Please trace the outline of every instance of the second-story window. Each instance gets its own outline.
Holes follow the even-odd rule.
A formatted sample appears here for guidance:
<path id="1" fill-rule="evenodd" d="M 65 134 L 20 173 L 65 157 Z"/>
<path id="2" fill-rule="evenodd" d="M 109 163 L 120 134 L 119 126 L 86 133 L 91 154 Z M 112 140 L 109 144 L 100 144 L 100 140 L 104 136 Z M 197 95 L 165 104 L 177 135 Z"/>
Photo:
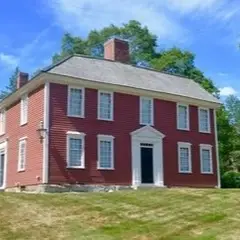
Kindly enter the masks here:
<path id="1" fill-rule="evenodd" d="M 189 130 L 189 106 L 184 104 L 177 104 L 177 128 L 181 130 Z"/>
<path id="2" fill-rule="evenodd" d="M 103 120 L 113 120 L 113 94 L 112 92 L 100 91 L 98 93 L 98 119 Z"/>
<path id="3" fill-rule="evenodd" d="M 211 129 L 210 131 L 210 118 L 209 109 L 203 108 L 199 108 L 198 112 L 199 114 L 198 113 L 199 123 L 199 131 L 202 132 L 206 133 L 210 133 Z"/>
<path id="4" fill-rule="evenodd" d="M 28 119 L 28 97 L 29 96 L 25 95 L 21 98 L 21 108 L 20 113 L 21 111 L 20 116 L 20 124 L 23 125 L 27 123 Z"/>
<path id="5" fill-rule="evenodd" d="M 142 97 L 140 99 L 140 124 L 147 125 L 153 125 L 153 111 L 154 107 L 153 104 L 153 100 L 152 98 Z"/>
<path id="6" fill-rule="evenodd" d="M 5 134 L 6 122 L 6 114 L 5 110 L 1 110 L 3 111 L 0 111 L 0 135 L 1 135 Z"/>
<path id="7" fill-rule="evenodd" d="M 84 117 L 84 89 L 82 88 L 69 87 L 68 92 L 68 116 L 77 117 Z"/>

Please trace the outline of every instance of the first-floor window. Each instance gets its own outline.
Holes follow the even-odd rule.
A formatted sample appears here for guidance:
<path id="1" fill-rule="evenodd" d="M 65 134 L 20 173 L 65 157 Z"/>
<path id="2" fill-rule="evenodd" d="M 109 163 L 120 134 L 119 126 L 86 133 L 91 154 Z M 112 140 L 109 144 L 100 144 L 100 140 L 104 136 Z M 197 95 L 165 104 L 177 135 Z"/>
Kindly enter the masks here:
<path id="1" fill-rule="evenodd" d="M 68 133 L 67 138 L 67 167 L 70 168 L 84 168 L 85 166 L 85 162 L 84 158 L 85 154 L 84 149 L 85 149 L 84 144 L 84 138 L 85 134 L 83 133 Z"/>
<path id="2" fill-rule="evenodd" d="M 114 167 L 114 138 L 113 136 L 103 135 L 98 135 L 98 168 L 101 169 L 113 169 Z"/>
<path id="3" fill-rule="evenodd" d="M 191 144 L 189 143 L 179 142 L 178 145 L 178 153 L 179 171 L 181 173 L 190 173 L 192 172 L 191 155 Z"/>
<path id="4" fill-rule="evenodd" d="M 26 160 L 26 139 L 20 139 L 19 142 L 18 157 L 18 171 L 23 171 L 25 170 Z"/>
<path id="5" fill-rule="evenodd" d="M 201 144 L 200 147 L 200 152 L 201 168 L 201 173 L 205 173 L 209 174 L 213 173 L 212 160 L 212 146 L 210 145 Z"/>

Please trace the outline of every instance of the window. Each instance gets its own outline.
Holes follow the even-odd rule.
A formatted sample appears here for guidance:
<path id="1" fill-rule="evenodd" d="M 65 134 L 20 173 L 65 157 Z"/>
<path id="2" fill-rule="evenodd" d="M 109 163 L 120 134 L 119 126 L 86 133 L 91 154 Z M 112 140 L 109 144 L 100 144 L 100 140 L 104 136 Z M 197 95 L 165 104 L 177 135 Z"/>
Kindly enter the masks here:
<path id="1" fill-rule="evenodd" d="M 113 93 L 111 92 L 99 91 L 98 94 L 98 119 L 105 120 L 113 120 Z"/>
<path id="2" fill-rule="evenodd" d="M 18 161 L 18 171 L 23 171 L 25 170 L 26 160 L 26 138 L 23 138 L 19 140 L 19 146 Z"/>
<path id="3" fill-rule="evenodd" d="M 206 133 L 210 133 L 210 118 L 209 109 L 201 108 L 199 108 L 199 131 L 202 132 Z"/>
<path id="4" fill-rule="evenodd" d="M 27 123 L 28 119 L 28 96 L 26 95 L 24 95 L 21 100 L 21 109 L 20 120 L 20 124 L 23 125 Z"/>
<path id="5" fill-rule="evenodd" d="M 84 89 L 82 88 L 77 88 L 69 87 L 68 94 L 68 116 L 77 117 L 84 117 Z"/>
<path id="6" fill-rule="evenodd" d="M 113 136 L 103 135 L 98 135 L 98 169 L 114 169 L 114 138 Z"/>
<path id="7" fill-rule="evenodd" d="M 2 110 L 0 113 L 0 135 L 1 135 L 5 134 L 6 120 L 6 115 L 5 110 Z"/>
<path id="8" fill-rule="evenodd" d="M 189 107 L 188 105 L 178 104 L 177 105 L 177 128 L 181 130 L 189 130 Z"/>
<path id="9" fill-rule="evenodd" d="M 67 167 L 70 168 L 84 168 L 85 166 L 85 135 L 84 133 L 74 132 L 68 132 L 67 135 Z"/>
<path id="10" fill-rule="evenodd" d="M 191 144 L 189 143 L 178 142 L 178 156 L 179 172 L 182 173 L 190 173 L 192 172 L 191 153 Z"/>
<path id="11" fill-rule="evenodd" d="M 147 125 L 153 125 L 153 108 L 154 110 L 153 103 L 153 99 L 151 98 L 141 97 L 140 100 L 140 124 Z"/>
<path id="12" fill-rule="evenodd" d="M 201 173 L 206 174 L 211 174 L 213 173 L 212 160 L 212 146 L 210 145 L 200 144 L 200 152 L 201 168 Z"/>

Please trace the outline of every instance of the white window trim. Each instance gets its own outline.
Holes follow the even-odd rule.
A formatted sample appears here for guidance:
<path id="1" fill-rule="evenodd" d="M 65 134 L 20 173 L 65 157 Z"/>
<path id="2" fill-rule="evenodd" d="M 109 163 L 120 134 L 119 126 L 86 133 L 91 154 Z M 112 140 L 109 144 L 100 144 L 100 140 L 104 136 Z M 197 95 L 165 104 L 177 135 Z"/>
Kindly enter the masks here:
<path id="1" fill-rule="evenodd" d="M 68 98 L 67 109 L 67 113 L 68 117 L 84 118 L 85 116 L 85 88 L 81 87 L 73 86 L 68 86 Z M 70 94 L 71 89 L 78 89 L 82 91 L 82 97 L 81 112 L 83 114 L 79 115 L 74 115 L 70 114 L 70 98 L 71 94 L 70 96 L 71 92 Z"/>
<path id="2" fill-rule="evenodd" d="M 81 132 L 69 131 L 67 133 L 67 168 L 72 169 L 85 169 L 85 136 L 86 134 Z M 82 153 L 81 166 L 72 166 L 68 163 L 70 163 L 70 147 L 69 142 L 70 138 L 72 138 L 81 139 L 82 141 Z"/>
<path id="3" fill-rule="evenodd" d="M 144 97 L 142 95 L 139 99 L 140 101 L 139 108 L 140 106 L 139 111 L 139 115 L 140 125 L 145 125 L 154 126 L 154 99 L 150 97 Z M 142 114 L 141 108 L 142 110 L 142 101 L 143 99 L 147 100 L 151 100 L 151 107 L 152 105 L 151 114 L 151 123 L 143 123 L 142 120 L 142 116 L 141 112 Z"/>
<path id="4" fill-rule="evenodd" d="M 109 91 L 98 90 L 98 120 L 112 121 L 114 120 L 114 116 L 113 118 L 114 114 L 114 93 Z M 111 108 L 110 119 L 105 118 L 101 118 L 100 115 L 100 95 L 101 93 L 105 93 L 110 94 L 111 98 Z"/>
<path id="5" fill-rule="evenodd" d="M 200 146 L 200 162 L 201 170 L 201 174 L 213 174 L 213 168 L 212 153 L 212 145 L 206 144 L 202 144 L 198 145 Z M 202 160 L 202 150 L 209 150 L 210 152 L 210 165 L 211 169 L 210 172 L 204 172 L 202 168 L 203 167 Z"/>
<path id="6" fill-rule="evenodd" d="M 114 138 L 116 137 L 109 135 L 105 135 L 99 134 L 97 135 L 98 141 L 98 158 L 97 169 L 100 170 L 112 170 L 116 169 L 114 167 L 114 155 L 115 157 L 114 150 Z M 108 141 L 110 141 L 112 145 L 111 162 L 111 166 L 110 168 L 106 168 L 100 167 L 100 141 L 105 141 L 103 140 Z"/>
<path id="7" fill-rule="evenodd" d="M 178 169 L 179 173 L 192 173 L 192 154 L 191 145 L 192 145 L 191 143 L 183 142 L 178 142 Z M 188 158 L 189 164 L 189 171 L 183 171 L 181 170 L 180 161 L 180 148 L 188 148 L 189 154 L 189 160 Z"/>
<path id="8" fill-rule="evenodd" d="M 198 110 L 198 124 L 199 132 L 204 133 L 211 133 L 210 118 L 210 109 L 208 108 L 199 107 Z M 208 131 L 204 131 L 199 128 L 201 128 L 200 119 L 200 110 L 207 110 L 208 114 Z"/>
<path id="9" fill-rule="evenodd" d="M 177 128 L 178 130 L 182 130 L 189 131 L 190 129 L 190 125 L 189 110 L 189 105 L 180 103 L 177 103 L 177 117 L 176 115 L 177 119 Z M 181 128 L 179 125 L 179 108 L 180 106 L 187 107 L 187 128 Z"/>
<path id="10" fill-rule="evenodd" d="M 3 108 L 0 112 L 1 115 L 2 113 L 3 117 L 1 125 L 2 124 L 3 124 L 2 127 L 2 131 L 0 132 L 0 136 L 5 134 L 6 132 L 6 110 L 4 109 Z"/>
<path id="11" fill-rule="evenodd" d="M 20 106 L 20 126 L 22 126 L 28 123 L 28 119 L 29 105 L 29 98 L 27 94 L 26 94 L 21 97 Z M 23 102 L 25 98 L 27 102 L 27 112 L 25 117 L 22 115 L 24 115 L 23 110 Z"/>
<path id="12" fill-rule="evenodd" d="M 17 171 L 20 172 L 25 171 L 26 167 L 26 158 L 27 150 L 26 152 L 27 146 L 27 137 L 23 137 L 19 139 L 18 148 L 18 167 Z M 21 159 L 20 153 L 21 155 L 21 147 L 20 147 L 22 142 L 24 142 L 25 146 L 24 159 L 24 167 L 21 168 L 21 164 L 20 159 L 21 161 L 20 157 Z"/>

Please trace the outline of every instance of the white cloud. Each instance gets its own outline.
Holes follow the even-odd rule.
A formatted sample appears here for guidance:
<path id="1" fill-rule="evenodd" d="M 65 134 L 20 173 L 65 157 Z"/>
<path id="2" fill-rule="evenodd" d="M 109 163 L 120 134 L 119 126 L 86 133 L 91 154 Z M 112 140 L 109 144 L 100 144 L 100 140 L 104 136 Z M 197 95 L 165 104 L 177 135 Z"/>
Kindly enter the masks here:
<path id="1" fill-rule="evenodd" d="M 219 89 L 220 91 L 220 95 L 223 96 L 236 95 L 237 93 L 237 91 L 231 87 L 224 87 Z"/>
<path id="2" fill-rule="evenodd" d="M 220 21 L 224 24 L 236 16 L 239 12 L 238 1 L 218 0 L 140 0 L 136 1 L 124 0 L 119 1 L 107 0 L 54 0 L 50 0 L 46 3 L 48 7 L 50 7 L 55 17 L 57 23 L 62 26 L 65 30 L 78 34 L 86 34 L 89 30 L 96 29 L 100 29 L 112 23 L 118 25 L 127 22 L 132 19 L 140 21 L 143 25 L 147 25 L 150 30 L 159 37 L 160 41 L 164 40 L 169 43 L 176 43 L 189 41 L 196 36 L 192 36 L 184 22 L 185 17 L 193 18 L 200 16 L 209 22 Z"/>
<path id="3" fill-rule="evenodd" d="M 0 62 L 1 62 L 8 67 L 12 67 L 17 66 L 19 62 L 19 58 L 13 55 L 7 54 L 2 52 L 1 54 L 0 52 Z"/>

